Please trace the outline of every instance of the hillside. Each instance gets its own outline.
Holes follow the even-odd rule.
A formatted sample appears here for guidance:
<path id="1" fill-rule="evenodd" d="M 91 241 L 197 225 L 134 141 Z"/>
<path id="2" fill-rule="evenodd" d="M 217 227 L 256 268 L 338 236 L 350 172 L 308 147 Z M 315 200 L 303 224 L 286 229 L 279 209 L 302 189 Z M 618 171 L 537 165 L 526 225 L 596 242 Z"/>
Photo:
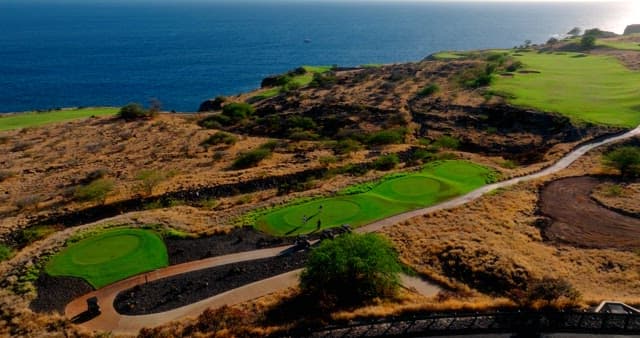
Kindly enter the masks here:
<path id="1" fill-rule="evenodd" d="M 241 95 L 206 100 L 198 113 L 184 114 L 162 113 L 152 118 L 125 120 L 108 111 L 106 116 L 51 119 L 51 123 L 2 128 L 0 136 L 0 228 L 0 335 L 73 334 L 92 328 L 63 319 L 66 306 L 90 290 L 146 272 L 215 257 L 292 244 L 300 233 L 317 239 L 349 222 L 355 229 L 387 217 L 435 205 L 497 181 L 523 176 L 549 166 L 580 144 L 628 130 L 640 120 L 637 80 L 638 37 L 600 38 L 592 49 L 579 50 L 575 40 L 509 50 L 439 53 L 413 63 L 367 66 L 350 68 L 307 66 L 265 79 L 262 88 Z M 391 240 L 406 268 L 439 290 L 435 296 L 408 287 L 393 299 L 381 299 L 364 307 L 292 318 L 297 311 L 295 286 L 220 310 L 204 312 L 206 316 L 229 318 L 229 323 L 209 330 L 227 329 L 230 336 L 250 334 L 261 335 L 295 325 L 321 325 L 353 319 L 428 311 L 507 309 L 522 307 L 586 307 L 606 298 L 640 304 L 637 284 L 639 267 L 637 231 L 629 228 L 637 224 L 637 177 L 627 177 L 604 165 L 602 157 L 616 145 L 590 151 L 571 166 L 552 175 L 491 192 L 462 206 L 416 217 L 383 228 L 379 232 Z M 238 263 L 231 268 L 210 267 L 217 288 L 179 277 L 168 282 L 174 295 L 167 296 L 164 284 L 152 290 L 143 289 L 143 302 L 173 303 L 177 307 L 252 282 L 284 272 L 269 260 L 259 263 Z M 546 279 L 566 281 L 576 298 L 559 296 L 548 302 L 521 303 L 534 284 Z M 208 330 L 190 320 L 143 334 L 173 336 Z M 148 264 L 134 267 L 120 263 L 147 250 L 163 254 Z M 95 269 L 88 275 L 75 270 L 101 263 L 116 271 L 108 278 Z M 128 251 L 114 255 L 91 244 L 106 240 L 110 248 L 125 243 Z M 132 313 L 146 313 L 135 308 L 137 289 L 130 289 L 126 304 L 117 305 Z M 284 268 L 300 268 L 306 256 L 292 256 Z M 612 185 L 620 185 L 620 194 L 609 194 Z M 608 215 L 606 228 L 596 215 Z M 144 237 L 154 245 L 135 244 Z M 561 206 L 579 200 L 574 209 Z M 204 270 L 193 275 L 207 277 Z"/>

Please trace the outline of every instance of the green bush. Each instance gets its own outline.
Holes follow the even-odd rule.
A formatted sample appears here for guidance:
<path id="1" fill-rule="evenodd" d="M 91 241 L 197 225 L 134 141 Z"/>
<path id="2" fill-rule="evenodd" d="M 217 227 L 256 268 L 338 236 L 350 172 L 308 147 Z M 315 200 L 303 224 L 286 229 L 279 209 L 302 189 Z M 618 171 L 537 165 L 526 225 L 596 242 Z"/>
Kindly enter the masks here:
<path id="1" fill-rule="evenodd" d="M 393 130 L 385 130 L 377 132 L 370 134 L 366 137 L 366 144 L 371 145 L 381 145 L 396 144 L 400 144 L 404 142 L 404 137 L 406 133 L 406 129 L 397 129 Z"/>
<path id="2" fill-rule="evenodd" d="M 432 95 L 436 93 L 440 90 L 440 87 L 436 84 L 430 84 L 421 90 L 418 94 L 419 96 L 423 97 L 427 97 Z"/>
<path id="3" fill-rule="evenodd" d="M 377 170 L 385 171 L 390 170 L 394 168 L 398 165 L 399 161 L 397 154 L 387 154 L 389 155 L 385 155 L 381 156 L 373 162 L 373 167 Z"/>
<path id="4" fill-rule="evenodd" d="M 223 144 L 230 146 L 235 144 L 238 140 L 237 137 L 229 133 L 223 132 L 216 132 L 216 133 L 210 136 L 200 144 L 204 145 L 202 146 L 213 146 Z"/>
<path id="5" fill-rule="evenodd" d="M 555 301 L 563 299 L 567 300 L 571 302 L 575 302 L 580 299 L 580 294 L 567 280 L 547 277 L 537 280 L 529 281 L 524 299 L 520 299 L 519 301 L 525 300 L 525 305 L 535 305 L 535 303 L 541 301 L 546 303 L 546 305 L 550 305 Z"/>
<path id="6" fill-rule="evenodd" d="M 117 116 L 123 119 L 128 120 L 133 120 L 146 118 L 150 118 L 156 116 L 159 110 L 153 109 L 148 110 L 138 103 L 129 103 L 121 108 L 117 114 Z"/>
<path id="7" fill-rule="evenodd" d="M 446 135 L 444 135 L 439 138 L 433 142 L 433 146 L 439 148 L 454 149 L 458 149 L 460 145 L 460 140 L 454 137 Z"/>
<path id="8" fill-rule="evenodd" d="M 363 148 L 362 147 L 361 145 L 358 141 L 351 139 L 342 139 L 344 140 L 339 140 L 333 147 L 333 152 L 334 150 L 335 154 L 341 155 L 351 153 L 359 150 Z"/>
<path id="9" fill-rule="evenodd" d="M 603 160 L 605 165 L 619 170 L 623 176 L 636 176 L 640 175 L 640 147 L 634 146 L 625 146 L 616 149 L 606 154 L 605 155 Z"/>
<path id="10" fill-rule="evenodd" d="M 254 150 L 253 150 L 239 154 L 232 164 L 232 168 L 237 170 L 238 169 L 243 169 L 253 167 L 257 165 L 264 159 L 270 157 L 272 152 L 266 148 L 259 148 Z"/>
<path id="11" fill-rule="evenodd" d="M 0 244 L 0 262 L 9 259 L 13 254 L 13 252 L 11 248 L 3 244 Z"/>
<path id="12" fill-rule="evenodd" d="M 302 292 L 318 299 L 319 303 L 327 307 L 359 304 L 375 298 L 392 296 L 396 293 L 399 286 L 399 279 L 398 274 L 403 270 L 398 262 L 397 255 L 389 241 L 376 234 L 347 234 L 332 240 L 326 240 L 311 251 L 305 267 L 300 278 L 300 285 Z"/>
<path id="13" fill-rule="evenodd" d="M 91 201 L 100 203 L 104 204 L 108 195 L 114 190 L 115 184 L 112 180 L 104 178 L 100 178 L 86 185 L 76 187 L 74 194 L 74 198 L 79 201 Z"/>
<path id="14" fill-rule="evenodd" d="M 311 81 L 309 85 L 310 87 L 323 88 L 329 88 L 337 83 L 337 79 L 335 75 L 331 73 L 315 73 L 313 76 L 313 80 Z"/>
<path id="15" fill-rule="evenodd" d="M 159 170 L 151 169 L 145 169 L 140 171 L 136 174 L 135 178 L 140 181 L 138 187 L 141 192 L 145 195 L 150 195 L 153 193 L 153 189 L 163 181 L 173 176 L 175 174 L 172 172 L 164 172 Z"/>
<path id="16" fill-rule="evenodd" d="M 584 35 L 581 39 L 580 44 L 581 48 L 586 49 L 591 49 L 595 47 L 596 39 L 597 38 L 593 35 Z"/>
<path id="17" fill-rule="evenodd" d="M 252 115 L 255 111 L 254 107 L 247 103 L 237 103 L 233 102 L 235 103 L 230 103 L 225 105 L 222 110 L 222 114 L 230 119 L 231 122 L 238 122 Z"/>
<path id="18" fill-rule="evenodd" d="M 15 173 L 11 171 L 5 170 L 0 170 L 0 182 L 2 182 L 10 178 L 15 176 Z"/>

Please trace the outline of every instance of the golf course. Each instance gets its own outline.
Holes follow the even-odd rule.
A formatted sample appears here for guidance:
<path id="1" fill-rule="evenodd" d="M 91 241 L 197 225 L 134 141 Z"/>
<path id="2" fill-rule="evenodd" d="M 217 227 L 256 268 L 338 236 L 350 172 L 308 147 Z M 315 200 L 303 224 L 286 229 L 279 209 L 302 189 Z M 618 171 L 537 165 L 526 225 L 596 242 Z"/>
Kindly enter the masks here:
<path id="1" fill-rule="evenodd" d="M 167 250 L 161 237 L 153 231 L 127 228 L 117 228 L 89 237 L 71 245 L 53 257 L 44 268 L 50 276 L 65 276 L 78 277 L 84 279 L 94 287 L 99 288 L 130 276 L 167 266 L 168 262 Z"/>
<path id="2" fill-rule="evenodd" d="M 119 108 L 109 107 L 92 107 L 90 108 L 66 109 L 43 112 L 30 112 L 11 114 L 4 116 L 0 115 L 0 131 L 39 126 L 52 123 L 69 121 L 77 119 L 95 116 L 115 115 L 118 112 Z"/>
<path id="3" fill-rule="evenodd" d="M 495 180 L 495 173 L 487 168 L 467 161 L 457 160 L 451 160 L 431 163 L 418 172 L 390 176 L 382 179 L 376 185 L 364 184 L 362 190 L 357 186 L 346 189 L 339 196 L 317 199 L 304 203 L 287 206 L 274 210 L 257 219 L 256 226 L 259 230 L 278 236 L 289 236 L 303 234 L 347 224 L 356 227 L 406 211 L 431 205 L 468 192 Z"/>
<path id="4" fill-rule="evenodd" d="M 511 55 L 524 64 L 524 70 L 507 77 L 495 77 L 490 89 L 506 97 L 510 104 L 563 114 L 578 122 L 586 122 L 625 127 L 636 127 L 640 122 L 640 73 L 627 68 L 618 60 L 611 56 L 558 52 L 554 53 L 520 52 Z"/>

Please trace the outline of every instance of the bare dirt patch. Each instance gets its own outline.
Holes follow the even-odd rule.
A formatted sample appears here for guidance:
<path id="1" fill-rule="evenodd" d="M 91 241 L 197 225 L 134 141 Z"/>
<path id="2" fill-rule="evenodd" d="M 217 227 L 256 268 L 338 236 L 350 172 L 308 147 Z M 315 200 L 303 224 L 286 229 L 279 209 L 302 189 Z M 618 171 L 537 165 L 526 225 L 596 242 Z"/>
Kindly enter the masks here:
<path id="1" fill-rule="evenodd" d="M 544 228 L 544 236 L 552 242 L 567 244 L 579 247 L 596 248 L 635 249 L 640 248 L 640 219 L 624 215 L 608 209 L 599 204 L 590 198 L 591 192 L 602 180 L 594 177 L 585 176 L 562 179 L 552 182 L 541 191 L 540 210 L 543 214 L 551 218 L 552 222 Z"/>

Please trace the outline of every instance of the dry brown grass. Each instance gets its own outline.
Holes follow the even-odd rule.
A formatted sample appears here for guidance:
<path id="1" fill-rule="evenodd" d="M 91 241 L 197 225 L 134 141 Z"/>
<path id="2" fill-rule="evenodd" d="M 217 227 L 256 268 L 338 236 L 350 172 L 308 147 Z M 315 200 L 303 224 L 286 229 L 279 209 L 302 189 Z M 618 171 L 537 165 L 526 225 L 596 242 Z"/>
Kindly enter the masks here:
<path id="1" fill-rule="evenodd" d="M 448 286 L 465 288 L 459 280 L 466 277 L 465 284 L 486 289 L 488 282 L 483 274 L 502 278 L 505 285 L 520 285 L 518 278 L 522 275 L 532 278 L 552 277 L 567 279 L 582 295 L 584 302 L 592 303 L 607 299 L 615 299 L 633 303 L 640 303 L 640 257 L 637 253 L 611 250 L 587 250 L 571 247 L 555 247 L 544 242 L 539 229 L 535 227 L 536 219 L 537 191 L 544 182 L 538 181 L 523 184 L 487 195 L 462 207 L 416 218 L 395 226 L 384 229 L 384 233 L 393 240 L 403 259 L 420 272 Z M 599 155 L 594 154 L 581 160 L 575 165 L 556 176 L 560 176 L 601 172 Z M 450 278 L 457 273 L 459 278 Z"/>
<path id="2" fill-rule="evenodd" d="M 611 182 L 601 184 L 593 190 L 591 197 L 600 203 L 610 208 L 621 210 L 633 214 L 640 214 L 640 193 L 640 183 L 621 183 Z"/>

